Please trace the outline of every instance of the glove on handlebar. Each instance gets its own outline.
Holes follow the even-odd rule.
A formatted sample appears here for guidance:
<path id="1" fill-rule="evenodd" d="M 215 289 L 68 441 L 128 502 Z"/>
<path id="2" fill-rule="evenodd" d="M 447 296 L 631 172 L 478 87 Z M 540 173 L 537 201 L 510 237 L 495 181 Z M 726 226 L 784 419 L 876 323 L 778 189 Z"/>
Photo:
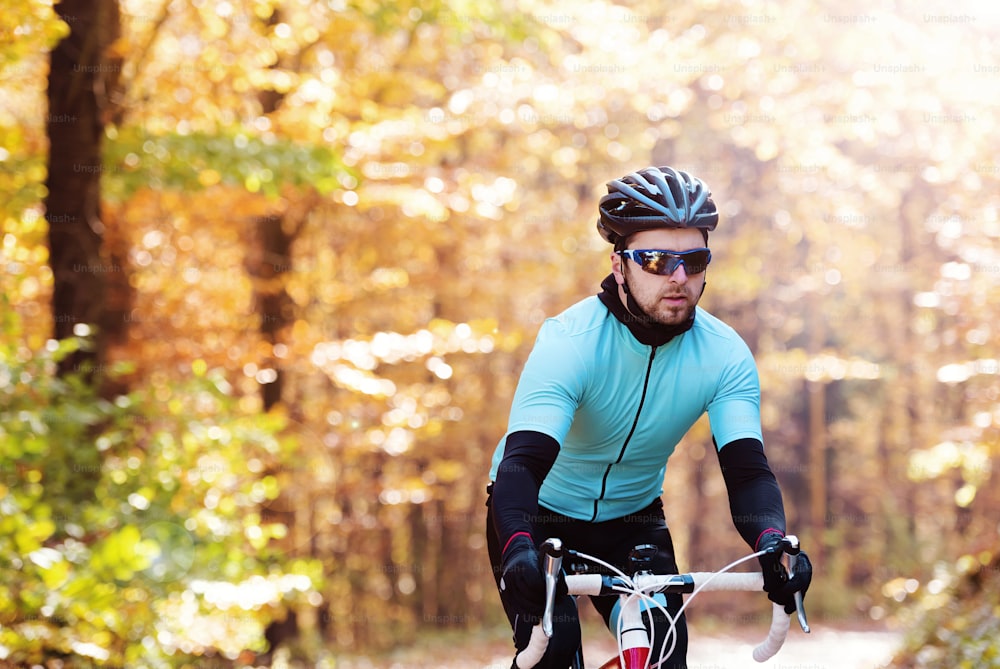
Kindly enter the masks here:
<path id="1" fill-rule="evenodd" d="M 758 557 L 762 570 L 764 581 L 764 589 L 771 601 L 783 606 L 787 614 L 795 613 L 794 593 L 801 592 L 804 597 L 811 582 L 812 566 L 807 554 L 803 551 L 798 552 L 794 573 L 790 576 L 781 561 L 783 550 L 780 545 L 783 539 L 782 535 L 776 532 L 764 534 L 756 549 L 769 551 Z"/>
<path id="2" fill-rule="evenodd" d="M 540 555 L 532 539 L 526 534 L 518 534 L 510 540 L 503 553 L 501 565 L 500 590 L 511 609 L 520 616 L 533 624 L 540 621 L 545 607 L 545 580 Z M 565 578 L 560 571 L 555 597 L 559 597 L 567 593 Z"/>

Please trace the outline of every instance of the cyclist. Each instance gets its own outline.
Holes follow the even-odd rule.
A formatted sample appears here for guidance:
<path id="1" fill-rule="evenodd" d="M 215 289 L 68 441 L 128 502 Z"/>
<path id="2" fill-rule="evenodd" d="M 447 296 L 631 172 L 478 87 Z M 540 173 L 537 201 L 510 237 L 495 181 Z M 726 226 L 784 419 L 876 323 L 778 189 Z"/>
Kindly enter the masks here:
<path id="1" fill-rule="evenodd" d="M 654 544 L 658 549 L 650 568 L 657 573 L 677 573 L 677 564 L 660 497 L 667 460 L 686 431 L 707 411 L 736 530 L 755 551 L 776 547 L 786 531 L 782 494 L 765 456 L 760 421 L 760 387 L 752 352 L 733 329 L 698 306 L 711 257 L 707 234 L 717 226 L 718 212 L 708 187 L 700 179 L 670 167 L 650 167 L 607 183 L 609 193 L 600 200 L 597 229 L 612 246 L 610 274 L 602 281 L 600 294 L 584 299 L 543 324 L 518 382 L 506 433 L 494 452 L 488 489 L 487 535 L 489 554 L 504 610 L 513 628 L 516 649 L 523 649 L 544 608 L 544 582 L 536 546 L 548 536 L 560 537 L 567 547 L 589 553 L 626 571 L 628 552 L 638 544 Z M 539 667 L 568 667 L 581 644 L 577 603 L 562 591 L 556 601 L 553 636 Z M 807 556 L 800 559 L 801 574 L 790 578 L 779 560 L 780 551 L 760 557 L 768 598 L 794 611 L 793 593 L 806 591 L 812 574 Z M 677 620 L 677 642 L 665 667 L 686 667 L 687 633 L 683 616 Z M 668 627 L 654 608 L 652 657 L 657 658 Z M 618 597 L 592 598 L 595 607 L 611 627 Z M 665 603 L 673 618 L 681 605 L 681 595 L 670 595 Z"/>

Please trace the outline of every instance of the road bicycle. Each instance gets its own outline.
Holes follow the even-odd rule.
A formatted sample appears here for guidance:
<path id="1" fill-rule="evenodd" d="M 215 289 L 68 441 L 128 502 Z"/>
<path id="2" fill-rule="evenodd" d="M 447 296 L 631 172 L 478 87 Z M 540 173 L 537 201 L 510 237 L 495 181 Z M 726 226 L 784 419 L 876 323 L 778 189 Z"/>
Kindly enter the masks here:
<path id="1" fill-rule="evenodd" d="M 630 564 L 634 573 L 630 576 L 593 556 L 565 549 L 560 539 L 552 538 L 545 541 L 539 549 L 543 556 L 546 588 L 546 604 L 541 622 L 533 628 L 528 645 L 515 658 L 515 668 L 524 669 L 534 667 L 542 657 L 553 632 L 552 623 L 556 586 L 565 555 L 602 567 L 610 573 L 572 573 L 565 575 L 568 594 L 596 596 L 619 595 L 621 612 L 616 621 L 612 620 L 618 642 L 619 654 L 601 665 L 600 669 L 645 669 L 655 667 L 669 657 L 676 642 L 675 621 L 698 593 L 705 591 L 763 591 L 763 575 L 759 572 L 730 572 L 737 565 L 763 555 L 766 551 L 756 552 L 733 562 L 717 572 L 695 572 L 684 574 L 656 574 L 646 569 L 657 548 L 651 545 L 637 545 L 630 555 Z M 784 642 L 790 627 L 790 616 L 781 604 L 773 604 L 771 625 L 766 639 L 753 649 L 752 656 L 758 662 L 764 662 L 777 654 Z M 650 617 L 652 608 L 659 609 L 671 624 L 658 659 L 653 663 L 651 655 L 651 644 L 644 618 Z M 795 575 L 796 559 L 800 551 L 798 538 L 791 534 L 770 551 L 780 550 L 787 557 L 789 574 Z M 656 593 L 689 595 L 675 617 L 671 616 L 660 601 L 654 597 Z M 810 631 L 801 593 L 795 593 L 797 619 L 801 628 L 806 634 Z M 582 647 L 573 663 L 573 669 L 583 669 Z"/>

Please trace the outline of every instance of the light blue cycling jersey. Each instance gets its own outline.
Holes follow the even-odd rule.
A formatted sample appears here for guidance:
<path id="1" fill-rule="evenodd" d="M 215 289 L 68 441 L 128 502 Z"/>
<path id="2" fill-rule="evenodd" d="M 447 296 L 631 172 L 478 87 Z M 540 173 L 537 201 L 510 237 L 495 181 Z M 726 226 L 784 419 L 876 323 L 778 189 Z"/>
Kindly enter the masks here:
<path id="1" fill-rule="evenodd" d="M 760 421 L 760 388 L 756 366 L 749 348 L 735 330 L 699 307 L 692 328 L 659 348 L 641 344 L 595 295 L 544 321 L 517 385 L 507 430 L 494 452 L 489 479 L 494 481 L 509 433 L 526 430 L 544 433 L 559 442 L 561 449 L 539 492 L 539 505 L 573 518 L 594 521 L 613 519 L 638 511 L 661 495 L 667 460 L 684 434 L 707 411 L 712 432 L 719 448 L 741 437 L 762 440 Z"/>

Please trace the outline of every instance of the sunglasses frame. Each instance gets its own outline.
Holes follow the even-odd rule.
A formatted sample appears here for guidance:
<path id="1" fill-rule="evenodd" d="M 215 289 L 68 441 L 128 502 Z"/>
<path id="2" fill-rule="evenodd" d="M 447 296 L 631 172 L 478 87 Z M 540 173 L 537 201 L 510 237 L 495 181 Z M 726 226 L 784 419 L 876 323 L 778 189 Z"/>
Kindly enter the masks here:
<path id="1" fill-rule="evenodd" d="M 644 272 L 659 276 L 671 276 L 682 264 L 687 275 L 697 275 L 706 271 L 712 259 L 711 251 L 707 246 L 683 251 L 677 251 L 662 249 L 627 249 L 619 251 L 621 257 L 630 259 L 640 267 Z M 664 266 L 668 271 L 664 272 L 651 271 L 642 260 L 641 253 L 657 253 L 665 255 L 667 260 Z M 698 272 L 690 271 L 685 257 L 697 253 L 707 253 L 707 258 L 703 267 Z"/>

